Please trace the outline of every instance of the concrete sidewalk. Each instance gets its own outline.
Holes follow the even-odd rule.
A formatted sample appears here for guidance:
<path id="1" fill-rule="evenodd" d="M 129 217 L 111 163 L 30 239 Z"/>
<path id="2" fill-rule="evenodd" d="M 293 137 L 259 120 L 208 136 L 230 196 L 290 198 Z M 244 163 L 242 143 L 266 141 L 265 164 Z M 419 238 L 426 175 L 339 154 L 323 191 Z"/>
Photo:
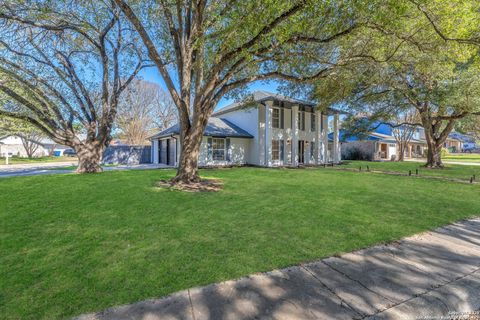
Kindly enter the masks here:
<path id="1" fill-rule="evenodd" d="M 151 320 L 166 319 L 191 319 L 195 320 L 212 319 L 422 319 L 444 316 L 450 318 L 463 315 L 454 319 L 480 319 L 471 313 L 480 309 L 480 218 L 460 222 L 426 233 L 410 237 L 386 246 L 382 245 L 302 265 L 198 288 L 182 291 L 162 299 L 150 300 L 112 308 L 95 314 L 83 315 L 75 319 L 82 320 L 133 319 Z"/>

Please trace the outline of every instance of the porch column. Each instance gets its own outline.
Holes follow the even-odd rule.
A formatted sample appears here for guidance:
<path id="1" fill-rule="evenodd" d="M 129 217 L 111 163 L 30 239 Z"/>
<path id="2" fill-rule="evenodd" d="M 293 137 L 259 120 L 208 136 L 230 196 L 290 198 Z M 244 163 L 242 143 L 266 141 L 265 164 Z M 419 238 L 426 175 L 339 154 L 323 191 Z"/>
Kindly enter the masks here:
<path id="1" fill-rule="evenodd" d="M 265 165 L 270 167 L 272 164 L 271 140 L 272 116 L 272 111 L 273 101 L 266 101 L 265 104 Z"/>
<path id="2" fill-rule="evenodd" d="M 292 112 L 292 137 L 291 141 L 292 145 L 291 144 L 292 152 L 292 166 L 298 166 L 298 156 L 297 158 L 298 150 L 298 136 L 299 132 L 298 127 L 298 105 L 293 105 L 291 110 Z"/>
<path id="3" fill-rule="evenodd" d="M 322 113 L 322 127 L 321 131 L 322 141 L 322 162 L 327 164 L 328 160 L 328 114 L 324 113 Z"/>
<path id="4" fill-rule="evenodd" d="M 322 117 L 321 113 L 319 110 L 315 110 L 314 114 L 311 115 L 315 117 L 315 146 L 314 155 L 315 163 L 316 165 L 320 164 L 322 160 L 322 156 L 321 152 L 322 148 L 321 145 L 322 141 L 321 143 L 322 134 L 321 136 Z"/>
<path id="5" fill-rule="evenodd" d="M 153 165 L 154 164 L 158 164 L 159 162 L 158 156 L 159 152 L 158 150 L 159 146 L 159 141 L 158 139 L 154 139 L 153 141 L 152 139 L 151 156 Z"/>
<path id="6" fill-rule="evenodd" d="M 339 114 L 335 112 L 334 116 L 333 129 L 333 159 L 332 159 L 334 163 L 339 163 L 341 158 L 340 150 L 339 137 Z"/>
<path id="7" fill-rule="evenodd" d="M 180 147 L 179 138 L 176 138 L 174 139 L 175 143 L 175 167 L 177 167 L 179 166 L 180 154 Z"/>

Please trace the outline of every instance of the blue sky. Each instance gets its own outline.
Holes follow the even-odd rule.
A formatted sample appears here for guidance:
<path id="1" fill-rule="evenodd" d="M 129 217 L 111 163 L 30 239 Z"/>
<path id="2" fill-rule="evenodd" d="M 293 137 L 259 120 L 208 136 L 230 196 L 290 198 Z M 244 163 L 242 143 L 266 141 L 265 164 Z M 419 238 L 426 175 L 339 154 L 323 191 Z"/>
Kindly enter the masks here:
<path id="1" fill-rule="evenodd" d="M 166 86 L 156 68 L 152 67 L 152 68 L 145 69 L 139 74 L 143 79 L 150 82 L 156 83 L 166 90 Z M 254 82 L 249 85 L 248 88 L 249 91 L 252 92 L 256 90 L 263 90 L 272 92 L 277 93 L 278 83 L 274 81 L 270 81 L 269 83 L 261 82 Z M 223 98 L 219 103 L 215 109 L 219 109 L 235 101 L 230 99 Z"/>

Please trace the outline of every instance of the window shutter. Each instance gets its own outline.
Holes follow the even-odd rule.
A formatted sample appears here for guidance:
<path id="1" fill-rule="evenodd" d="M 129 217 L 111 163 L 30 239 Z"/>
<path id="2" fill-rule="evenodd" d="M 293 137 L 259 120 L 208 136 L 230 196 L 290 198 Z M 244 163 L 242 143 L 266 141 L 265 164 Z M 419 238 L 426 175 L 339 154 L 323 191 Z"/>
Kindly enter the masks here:
<path id="1" fill-rule="evenodd" d="M 300 130 L 305 131 L 305 112 L 300 113 L 302 114 L 302 122 L 301 127 L 302 129 Z"/>
<path id="2" fill-rule="evenodd" d="M 284 140 L 280 140 L 280 160 L 283 161 L 284 159 Z"/>
<path id="3" fill-rule="evenodd" d="M 208 138 L 207 143 L 207 147 L 208 151 L 207 152 L 208 160 L 211 161 L 213 160 L 212 143 L 212 138 Z"/>
<path id="4" fill-rule="evenodd" d="M 281 108 L 280 111 L 280 128 L 283 129 L 284 129 L 284 108 Z"/>
<path id="5" fill-rule="evenodd" d="M 231 153 L 230 142 L 230 138 L 226 138 L 226 161 L 231 161 Z"/>

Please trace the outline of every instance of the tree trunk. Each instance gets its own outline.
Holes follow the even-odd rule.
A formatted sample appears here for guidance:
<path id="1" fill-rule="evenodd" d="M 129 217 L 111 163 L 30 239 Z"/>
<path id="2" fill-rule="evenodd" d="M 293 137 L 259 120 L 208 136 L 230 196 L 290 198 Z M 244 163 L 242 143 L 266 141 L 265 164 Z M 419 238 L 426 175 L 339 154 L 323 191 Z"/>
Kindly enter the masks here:
<path id="1" fill-rule="evenodd" d="M 442 162 L 441 155 L 442 145 L 438 146 L 434 142 L 430 144 L 429 145 L 427 152 L 427 162 L 425 166 L 429 168 L 443 168 L 443 164 Z M 431 145 L 432 147 L 429 146 Z"/>
<path id="2" fill-rule="evenodd" d="M 210 111 L 202 114 L 198 113 L 194 118 L 190 126 L 187 119 L 180 117 L 181 127 L 182 127 L 181 142 L 181 153 L 176 176 L 170 181 L 173 183 L 178 183 L 187 184 L 200 182 L 200 177 L 198 171 L 198 162 L 201 144 L 203 139 L 203 134 L 207 125 L 209 116 L 213 110 L 213 107 L 206 109 Z"/>
<path id="3" fill-rule="evenodd" d="M 399 147 L 399 152 L 397 161 L 402 162 L 404 161 L 405 149 L 403 145 L 401 145 L 400 149 Z"/>
<path id="4" fill-rule="evenodd" d="M 75 148 L 77 154 L 78 160 L 78 166 L 76 172 L 79 173 L 98 173 L 103 171 L 101 164 L 104 148 L 96 145 L 97 144 L 93 143 L 89 145 L 83 145 Z"/>
<path id="5" fill-rule="evenodd" d="M 188 132 L 185 136 L 181 143 L 181 153 L 178 167 L 176 176 L 172 180 L 173 183 L 182 183 L 186 184 L 198 182 L 200 181 L 200 177 L 198 171 L 198 163 L 199 153 L 202 141 L 203 135 L 204 127 L 197 127 L 195 128 L 192 127 L 193 132 Z"/>

